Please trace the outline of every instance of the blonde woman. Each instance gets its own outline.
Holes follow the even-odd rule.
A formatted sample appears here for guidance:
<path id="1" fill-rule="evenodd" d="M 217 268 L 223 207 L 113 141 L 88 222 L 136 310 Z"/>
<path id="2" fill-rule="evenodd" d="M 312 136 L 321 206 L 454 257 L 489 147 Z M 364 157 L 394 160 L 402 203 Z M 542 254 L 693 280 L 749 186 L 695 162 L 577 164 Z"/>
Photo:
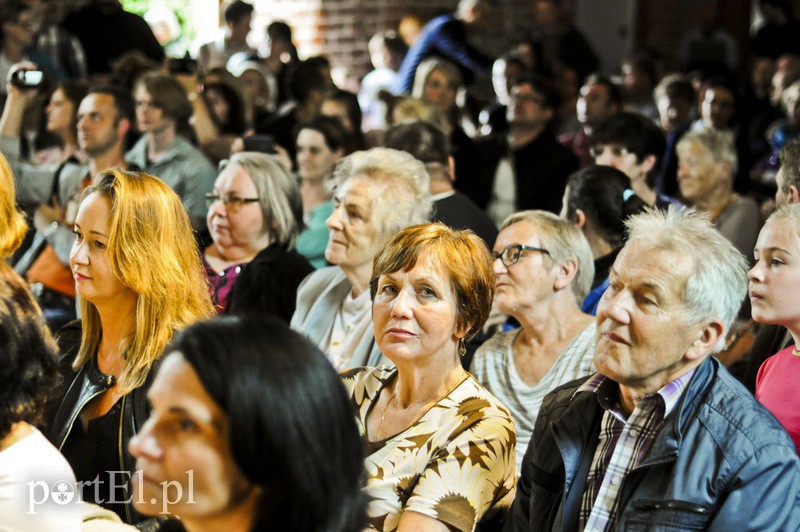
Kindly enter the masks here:
<path id="1" fill-rule="evenodd" d="M 72 373 L 55 396 L 48 435 L 74 468 L 78 481 L 84 481 L 83 500 L 97 503 L 115 512 L 127 523 L 137 522 L 126 488 L 135 466 L 126 449 L 128 441 L 149 416 L 145 395 L 152 370 L 176 331 L 212 313 L 210 298 L 187 214 L 179 198 L 165 183 L 151 175 L 113 169 L 100 174 L 86 191 L 75 220 L 75 240 L 69 259 L 79 297 L 82 322 L 66 326 L 58 337 L 64 361 L 71 363 Z"/>
<path id="2" fill-rule="evenodd" d="M 23 214 L 18 211 L 15 204 L 15 188 L 12 172 L 5 157 L 0 152 L 0 259 L 5 259 L 10 256 L 19 248 L 26 234 L 28 227 Z"/>

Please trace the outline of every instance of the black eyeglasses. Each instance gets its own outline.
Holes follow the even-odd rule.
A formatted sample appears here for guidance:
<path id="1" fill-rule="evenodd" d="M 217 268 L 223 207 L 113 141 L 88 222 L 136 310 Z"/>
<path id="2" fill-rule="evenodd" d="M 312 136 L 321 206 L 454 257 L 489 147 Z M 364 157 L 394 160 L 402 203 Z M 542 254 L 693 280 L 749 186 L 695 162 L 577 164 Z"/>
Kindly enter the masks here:
<path id="1" fill-rule="evenodd" d="M 626 148 L 621 146 L 609 146 L 598 145 L 590 147 L 590 157 L 596 158 L 600 156 L 607 150 L 615 157 L 619 157 L 627 155 L 630 151 Z"/>
<path id="2" fill-rule="evenodd" d="M 240 198 L 236 196 L 227 194 L 223 195 L 220 195 L 212 193 L 207 193 L 205 196 L 206 206 L 209 208 L 218 201 L 222 201 L 226 209 L 232 212 L 237 212 L 244 204 L 256 202 L 260 201 L 260 198 Z"/>
<path id="3" fill-rule="evenodd" d="M 519 244 L 515 244 L 506 247 L 502 252 L 497 253 L 493 252 L 492 255 L 495 260 L 500 259 L 503 264 L 507 267 L 509 267 L 517 263 L 521 255 L 521 251 L 529 251 L 538 252 L 549 255 L 549 251 L 543 248 L 528 246 Z"/>

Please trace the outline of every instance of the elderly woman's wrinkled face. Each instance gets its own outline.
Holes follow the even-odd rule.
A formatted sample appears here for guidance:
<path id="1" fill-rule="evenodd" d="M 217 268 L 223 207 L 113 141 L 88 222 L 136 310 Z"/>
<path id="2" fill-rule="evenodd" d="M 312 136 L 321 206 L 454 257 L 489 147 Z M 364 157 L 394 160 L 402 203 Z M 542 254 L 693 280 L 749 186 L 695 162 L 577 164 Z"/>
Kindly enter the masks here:
<path id="1" fill-rule="evenodd" d="M 495 275 L 495 304 L 501 312 L 513 316 L 524 314 L 528 310 L 539 306 L 553 296 L 553 285 L 556 269 L 551 267 L 551 260 L 542 252 L 525 250 L 521 250 L 517 262 L 507 267 L 499 258 L 493 261 L 493 271 Z M 528 221 L 521 221 L 511 225 L 500 232 L 492 249 L 493 253 L 501 253 L 509 246 L 519 245 L 542 248 L 540 230 L 535 224 Z"/>
<path id="2" fill-rule="evenodd" d="M 207 216 L 207 224 L 215 245 L 222 251 L 233 247 L 259 249 L 268 245 L 268 236 L 265 226 L 263 213 L 259 201 L 243 202 L 241 200 L 258 198 L 257 190 L 248 172 L 240 164 L 230 163 L 219 175 L 215 183 L 213 193 L 218 199 L 210 204 Z"/>
<path id="3" fill-rule="evenodd" d="M 382 353 L 397 364 L 403 361 L 433 357 L 456 357 L 457 343 L 467 332 L 456 327 L 457 301 L 450 279 L 436 258 L 429 253 L 422 253 L 411 270 L 383 274 L 379 277 L 377 289 L 373 304 L 373 319 L 376 342 Z"/>
<path id="4" fill-rule="evenodd" d="M 349 179 L 339 188 L 334 197 L 334 210 L 326 222 L 329 232 L 329 239 L 325 252 L 326 259 L 332 264 L 337 265 L 347 271 L 366 271 L 367 281 L 374 255 L 387 238 L 380 230 L 380 219 L 386 214 L 378 211 L 377 199 L 384 191 L 385 185 L 355 176 Z"/>
<path id="5" fill-rule="evenodd" d="M 108 254 L 110 231 L 111 199 L 93 192 L 83 200 L 78 210 L 74 226 L 75 238 L 70 255 L 70 267 L 75 281 L 76 291 L 81 297 L 97 306 L 128 306 L 136 300 L 136 294 L 120 280 L 114 271 L 111 258 Z"/>
<path id="6" fill-rule="evenodd" d="M 136 473 L 132 478 L 135 508 L 145 515 L 179 514 L 182 519 L 195 520 L 212 516 L 219 518 L 234 513 L 240 513 L 258 496 L 261 490 L 249 482 L 237 466 L 231 453 L 227 416 L 207 393 L 193 368 L 188 364 L 180 353 L 174 352 L 165 358 L 147 394 L 152 407 L 150 418 L 130 441 L 129 448 L 136 461 Z"/>
<path id="7" fill-rule="evenodd" d="M 676 149 L 679 163 L 677 177 L 679 187 L 682 197 L 691 203 L 707 198 L 712 191 L 724 186 L 732 186 L 730 165 L 716 160 L 707 147 L 697 142 L 680 143 Z"/>

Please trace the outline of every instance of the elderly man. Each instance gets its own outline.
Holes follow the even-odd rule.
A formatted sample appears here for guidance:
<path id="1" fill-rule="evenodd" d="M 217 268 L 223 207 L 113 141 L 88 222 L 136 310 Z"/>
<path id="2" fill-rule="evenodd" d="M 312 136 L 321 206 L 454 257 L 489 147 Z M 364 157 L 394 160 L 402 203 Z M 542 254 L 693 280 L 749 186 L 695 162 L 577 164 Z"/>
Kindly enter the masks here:
<path id="1" fill-rule="evenodd" d="M 524 461 L 515 500 L 505 530 L 622 530 L 635 529 L 793 531 L 800 522 L 800 463 L 791 439 L 773 417 L 712 357 L 737 311 L 746 290 L 746 260 L 705 219 L 689 211 L 670 209 L 666 213 L 654 211 L 631 218 L 627 224 L 630 236 L 610 272 L 610 286 L 598 305 L 595 362 L 598 373 L 558 388 L 545 398 Z"/>

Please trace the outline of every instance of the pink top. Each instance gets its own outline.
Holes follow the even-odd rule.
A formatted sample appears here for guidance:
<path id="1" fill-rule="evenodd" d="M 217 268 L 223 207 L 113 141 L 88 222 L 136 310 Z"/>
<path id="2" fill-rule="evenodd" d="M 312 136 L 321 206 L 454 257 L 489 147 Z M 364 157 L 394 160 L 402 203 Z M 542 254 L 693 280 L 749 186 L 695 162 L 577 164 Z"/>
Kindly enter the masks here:
<path id="1" fill-rule="evenodd" d="M 781 423 L 794 441 L 796 449 L 800 452 L 800 391 L 797 386 L 800 382 L 800 357 L 792 354 L 794 346 L 789 346 L 767 359 L 760 368 L 757 376 L 755 396 Z"/>
<path id="2" fill-rule="evenodd" d="M 217 313 L 222 314 L 227 306 L 231 290 L 239 274 L 247 263 L 233 265 L 219 272 L 217 272 L 211 267 L 203 255 L 202 259 L 203 265 L 209 284 L 211 299 Z"/>

